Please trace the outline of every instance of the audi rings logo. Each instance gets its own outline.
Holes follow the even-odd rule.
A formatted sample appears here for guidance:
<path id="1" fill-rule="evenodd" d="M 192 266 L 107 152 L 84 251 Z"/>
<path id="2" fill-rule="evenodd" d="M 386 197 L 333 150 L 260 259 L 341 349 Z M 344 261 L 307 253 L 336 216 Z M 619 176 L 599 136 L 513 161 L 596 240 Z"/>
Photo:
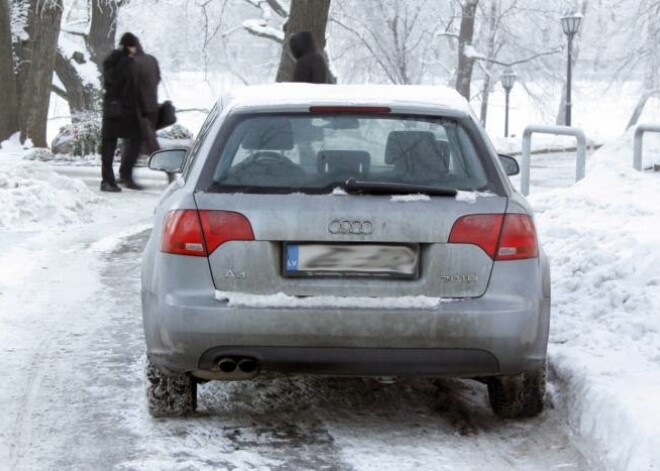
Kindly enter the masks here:
<path id="1" fill-rule="evenodd" d="M 371 235 L 374 231 L 373 225 L 370 221 L 362 220 L 334 220 L 329 223 L 328 232 L 333 235 Z"/>

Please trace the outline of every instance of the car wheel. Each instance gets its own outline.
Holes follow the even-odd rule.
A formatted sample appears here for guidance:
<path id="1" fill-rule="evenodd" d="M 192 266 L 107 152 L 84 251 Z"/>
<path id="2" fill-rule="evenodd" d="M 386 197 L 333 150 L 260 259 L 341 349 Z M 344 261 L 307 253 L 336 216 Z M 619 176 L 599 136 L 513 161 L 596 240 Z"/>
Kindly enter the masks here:
<path id="1" fill-rule="evenodd" d="M 543 410 L 544 406 L 546 389 L 547 369 L 545 365 L 538 370 L 517 375 L 489 378 L 488 383 L 488 393 L 491 406 L 495 414 L 502 418 L 521 418 L 538 416 Z"/>
<path id="2" fill-rule="evenodd" d="M 182 416 L 191 414 L 196 410 L 197 404 L 197 382 L 191 375 L 187 374 L 172 376 L 167 375 L 162 372 L 148 360 L 146 372 L 147 382 L 147 395 L 149 412 L 152 417 L 169 417 Z"/>

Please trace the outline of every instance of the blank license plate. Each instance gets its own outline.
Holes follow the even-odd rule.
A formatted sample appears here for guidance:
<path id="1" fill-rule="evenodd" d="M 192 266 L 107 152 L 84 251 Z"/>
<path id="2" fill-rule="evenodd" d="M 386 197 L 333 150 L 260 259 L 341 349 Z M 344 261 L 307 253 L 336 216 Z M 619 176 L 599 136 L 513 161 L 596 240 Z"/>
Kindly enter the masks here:
<path id="1" fill-rule="evenodd" d="M 362 277 L 375 276 L 413 279 L 418 277 L 419 267 L 419 246 L 413 245 L 345 244 L 285 244 L 284 249 L 284 275 L 292 277 L 329 276 L 351 276 Z"/>

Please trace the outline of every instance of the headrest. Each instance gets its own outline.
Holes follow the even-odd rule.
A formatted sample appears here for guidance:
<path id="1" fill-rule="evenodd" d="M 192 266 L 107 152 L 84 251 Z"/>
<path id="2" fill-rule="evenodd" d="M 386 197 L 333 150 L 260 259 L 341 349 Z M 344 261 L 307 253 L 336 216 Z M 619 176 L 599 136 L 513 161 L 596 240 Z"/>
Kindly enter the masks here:
<path id="1" fill-rule="evenodd" d="M 317 162 L 319 174 L 330 174 L 347 176 L 366 176 L 369 171 L 371 158 L 369 153 L 365 151 L 335 150 L 326 150 L 318 153 Z"/>
<path id="2" fill-rule="evenodd" d="M 260 118 L 254 118 L 249 121 L 241 145 L 242 148 L 249 150 L 291 150 L 294 146 L 293 132 L 290 120 L 284 118 L 272 117 L 264 117 Z"/>
<path id="3" fill-rule="evenodd" d="M 389 133 L 385 153 L 385 164 L 392 164 L 405 157 L 409 157 L 411 154 L 426 150 L 432 152 L 435 146 L 435 136 L 432 132 L 424 131 L 393 131 Z"/>

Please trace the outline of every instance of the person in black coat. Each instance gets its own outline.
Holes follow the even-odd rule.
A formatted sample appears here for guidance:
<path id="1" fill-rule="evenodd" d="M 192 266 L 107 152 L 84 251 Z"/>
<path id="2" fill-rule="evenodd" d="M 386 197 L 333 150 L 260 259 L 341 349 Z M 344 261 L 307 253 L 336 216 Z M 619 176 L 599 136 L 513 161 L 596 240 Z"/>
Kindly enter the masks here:
<path id="1" fill-rule="evenodd" d="M 309 31 L 302 31 L 292 35 L 289 40 L 289 47 L 293 56 L 296 61 L 292 81 L 320 84 L 328 83 L 328 78 L 329 74 L 328 67 L 323 56 L 319 51 L 313 36 Z"/>
<path id="2" fill-rule="evenodd" d="M 101 152 L 102 160 L 102 174 L 101 191 L 117 192 L 121 191 L 117 184 L 112 166 L 119 138 L 131 139 L 139 137 L 137 86 L 137 78 L 134 57 L 137 52 L 136 45 L 122 36 L 120 48 L 112 52 L 103 62 L 103 76 L 105 92 L 103 99 L 102 136 Z"/>
<path id="3" fill-rule="evenodd" d="M 138 116 L 140 135 L 125 139 L 121 163 L 119 170 L 119 183 L 131 189 L 142 189 L 141 185 L 137 184 L 133 178 L 133 169 L 141 151 L 146 154 L 151 154 L 159 149 L 156 133 L 159 115 L 158 88 L 161 78 L 159 65 L 154 56 L 145 53 L 138 38 L 127 32 L 124 38 L 137 48 L 133 58 L 135 64 Z"/>
<path id="4" fill-rule="evenodd" d="M 319 52 L 313 36 L 310 32 L 306 31 L 295 33 L 289 38 L 289 46 L 291 53 L 295 60 L 292 82 L 301 82 L 317 84 L 323 84 L 328 83 L 329 71 L 323 55 Z M 298 141 L 301 163 L 305 166 L 314 166 L 316 162 L 316 155 L 312 146 L 311 126 L 301 122 L 296 131 L 298 134 L 297 142 Z"/>

